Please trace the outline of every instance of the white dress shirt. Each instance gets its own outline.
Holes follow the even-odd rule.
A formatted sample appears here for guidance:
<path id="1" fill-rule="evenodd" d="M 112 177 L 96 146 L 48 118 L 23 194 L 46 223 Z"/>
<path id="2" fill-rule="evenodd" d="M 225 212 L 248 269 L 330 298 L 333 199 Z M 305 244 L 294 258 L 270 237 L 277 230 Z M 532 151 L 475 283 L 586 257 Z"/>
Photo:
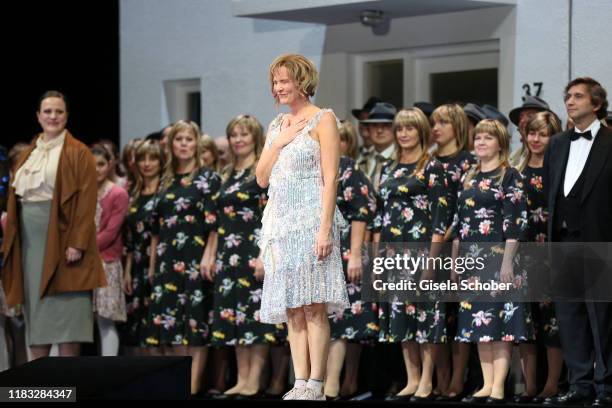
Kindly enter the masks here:
<path id="1" fill-rule="evenodd" d="M 596 119 L 587 129 L 583 130 L 578 129 L 577 127 L 574 129 L 576 133 L 583 133 L 590 130 L 592 137 L 590 141 L 583 137 L 571 142 L 568 160 L 565 171 L 564 188 L 564 196 L 567 197 L 576 182 L 580 176 L 584 168 L 594 141 L 597 134 L 601 126 L 600 120 Z"/>

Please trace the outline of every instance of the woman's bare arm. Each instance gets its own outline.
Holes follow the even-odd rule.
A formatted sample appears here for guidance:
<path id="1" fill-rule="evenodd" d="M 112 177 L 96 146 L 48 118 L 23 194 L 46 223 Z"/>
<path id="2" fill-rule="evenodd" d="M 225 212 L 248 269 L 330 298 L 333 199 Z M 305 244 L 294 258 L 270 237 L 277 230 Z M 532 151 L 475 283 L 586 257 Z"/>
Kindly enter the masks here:
<path id="1" fill-rule="evenodd" d="M 320 145 L 322 174 L 323 182 L 321 223 L 317 239 L 317 255 L 319 259 L 323 259 L 331 253 L 332 246 L 331 241 L 331 231 L 336 204 L 337 184 L 338 171 L 340 158 L 340 139 L 335 118 L 332 113 L 326 113 L 322 117 L 316 130 Z"/>

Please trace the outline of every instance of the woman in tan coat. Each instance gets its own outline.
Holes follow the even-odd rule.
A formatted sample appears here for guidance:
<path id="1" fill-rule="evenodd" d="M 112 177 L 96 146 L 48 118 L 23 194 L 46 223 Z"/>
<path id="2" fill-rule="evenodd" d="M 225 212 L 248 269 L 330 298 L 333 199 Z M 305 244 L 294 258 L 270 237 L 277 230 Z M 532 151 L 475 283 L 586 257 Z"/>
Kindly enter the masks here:
<path id="1" fill-rule="evenodd" d="M 58 344 L 60 356 L 74 356 L 80 353 L 80 342 L 93 342 L 93 320 L 91 290 L 106 285 L 105 277 L 97 247 L 94 221 L 97 193 L 96 175 L 93 157 L 86 146 L 74 138 L 65 128 L 68 116 L 67 104 L 64 95 L 55 91 L 48 91 L 40 99 L 37 116 L 43 131 L 18 159 L 10 185 L 7 206 L 7 222 L 5 238 L 2 246 L 4 259 L 1 277 L 9 306 L 24 304 L 27 339 L 33 359 L 48 356 L 51 344 Z"/>

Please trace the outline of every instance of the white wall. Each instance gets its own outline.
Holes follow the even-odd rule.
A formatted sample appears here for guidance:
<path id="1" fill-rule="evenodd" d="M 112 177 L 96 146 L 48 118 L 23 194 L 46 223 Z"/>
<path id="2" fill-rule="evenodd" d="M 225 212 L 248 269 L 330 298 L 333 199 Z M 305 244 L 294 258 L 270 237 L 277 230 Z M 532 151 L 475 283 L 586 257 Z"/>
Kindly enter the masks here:
<path id="1" fill-rule="evenodd" d="M 514 84 L 515 104 L 519 105 L 523 94 L 522 83 L 544 82 L 541 96 L 550 104 L 551 108 L 565 120 L 567 116 L 564 108 L 563 97 L 564 88 L 571 78 L 588 75 L 598 80 L 608 91 L 612 91 L 612 61 L 610 57 L 612 30 L 610 23 L 612 19 L 612 0 L 573 0 L 572 13 L 572 30 L 571 37 L 569 30 L 570 0 L 519 0 L 517 7 L 516 72 Z M 570 51 L 572 67 L 570 71 Z"/>
<path id="2" fill-rule="evenodd" d="M 242 112 L 254 115 L 266 125 L 275 115 L 274 101 L 271 97 L 267 77 L 267 68 L 275 56 L 284 52 L 295 52 L 303 54 L 319 63 L 325 37 L 325 27 L 319 25 L 255 20 L 231 17 L 231 1 L 176 0 L 122 0 L 120 4 L 121 112 L 121 144 L 159 129 L 163 126 L 167 116 L 162 113 L 163 80 L 200 78 L 202 90 L 202 129 L 216 136 L 224 134 L 225 126 L 232 117 Z"/>
<path id="3" fill-rule="evenodd" d="M 573 33 L 571 46 L 572 50 L 572 63 L 571 72 L 573 77 L 582 76 L 591 76 L 600 82 L 608 91 L 608 100 L 612 99 L 612 56 L 611 52 L 612 46 L 612 0 L 573 0 Z"/>
<path id="4" fill-rule="evenodd" d="M 493 40 L 499 41 L 500 59 L 499 74 L 500 96 L 499 106 L 502 111 L 510 110 L 513 104 L 512 85 L 514 78 L 514 63 L 515 12 L 514 7 L 497 7 L 470 11 L 392 19 L 389 34 L 382 36 L 373 35 L 371 29 L 358 23 L 328 26 L 321 69 L 321 84 L 323 88 L 328 87 L 337 89 L 337 92 L 328 91 L 319 96 L 327 105 L 335 107 L 339 115 L 348 115 L 355 101 L 362 101 L 364 95 L 353 95 L 354 81 L 350 56 L 356 54 L 392 50 L 419 50 L 434 47 L 464 43 L 469 44 Z"/>
<path id="5" fill-rule="evenodd" d="M 552 110 L 560 114 L 563 113 L 562 86 L 568 81 L 569 69 L 569 34 L 568 30 L 569 12 L 569 0 L 539 0 L 535 2 L 531 0 L 520 0 L 517 9 L 516 64 L 514 87 L 515 94 L 514 103 L 518 107 L 522 102 L 521 98 L 524 94 L 521 86 L 526 83 L 543 82 L 541 97 L 548 102 Z"/>
<path id="6" fill-rule="evenodd" d="M 544 82 L 541 96 L 563 117 L 562 91 L 570 76 L 569 57 L 569 0 L 517 0 L 517 7 L 507 6 L 452 13 L 394 19 L 386 36 L 374 36 L 370 29 L 358 23 L 327 26 L 232 17 L 230 1 L 178 0 L 121 0 L 120 4 L 121 34 L 121 143 L 160 128 L 168 118 L 162 110 L 163 80 L 200 78 L 202 90 L 202 113 L 203 129 L 215 136 L 223 135 L 226 123 L 235 115 L 242 112 L 254 114 L 266 125 L 276 113 L 267 79 L 267 68 L 274 57 L 283 52 L 301 53 L 314 60 L 320 69 L 321 81 L 315 100 L 318 105 L 334 108 L 340 117 L 348 117 L 350 110 L 362 96 L 354 95 L 353 54 L 402 49 L 423 49 L 429 47 L 496 40 L 499 44 L 499 108 L 504 113 L 521 104 L 522 83 Z M 612 76 L 609 55 L 611 32 L 608 23 L 612 18 L 612 0 L 573 0 L 572 75 L 592 75 L 612 92 Z"/>
<path id="7" fill-rule="evenodd" d="M 315 100 L 317 104 L 334 108 L 340 117 L 347 117 L 357 98 L 353 95 L 351 55 L 355 53 L 497 39 L 501 39 L 502 60 L 513 60 L 514 10 L 511 6 L 437 15 L 405 18 L 392 20 L 390 31 L 386 36 L 374 36 L 370 29 L 358 23 L 330 26 L 231 17 L 231 2 L 219 1 L 179 0 L 171 2 L 160 0 L 122 0 L 120 13 L 121 27 L 121 143 L 161 128 L 169 119 L 163 108 L 163 81 L 191 78 L 201 78 L 203 129 L 215 136 L 223 134 L 226 123 L 237 113 L 246 112 L 253 114 L 266 124 L 276 113 L 267 84 L 267 68 L 274 57 L 283 52 L 303 53 L 318 63 L 321 73 L 321 82 Z M 501 90 L 508 90 L 513 79 L 513 64 L 505 64 L 500 70 Z M 501 109 L 510 108 L 512 95 L 502 92 Z"/>

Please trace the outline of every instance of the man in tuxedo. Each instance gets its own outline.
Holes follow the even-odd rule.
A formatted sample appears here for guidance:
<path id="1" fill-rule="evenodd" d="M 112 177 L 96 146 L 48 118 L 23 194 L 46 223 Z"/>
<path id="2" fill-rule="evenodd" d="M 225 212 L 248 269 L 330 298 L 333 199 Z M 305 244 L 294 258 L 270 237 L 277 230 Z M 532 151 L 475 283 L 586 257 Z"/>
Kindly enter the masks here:
<path id="1" fill-rule="evenodd" d="M 555 242 L 612 242 L 612 130 L 601 125 L 600 119 L 605 118 L 608 104 L 606 91 L 596 80 L 582 76 L 571 81 L 565 89 L 565 104 L 569 118 L 574 122 L 575 128 L 556 135 L 552 138 L 544 160 L 545 186 L 548 190 L 549 221 L 548 234 Z M 585 300 L 579 302 L 557 301 L 555 305 L 560 331 L 561 342 L 569 374 L 570 389 L 567 393 L 546 399 L 544 405 L 575 405 L 612 406 L 612 303 Z M 566 280 L 583 276 L 564 268 L 559 268 L 557 279 Z M 580 259 L 578 264 L 586 265 L 580 273 L 590 273 L 588 263 Z"/>

